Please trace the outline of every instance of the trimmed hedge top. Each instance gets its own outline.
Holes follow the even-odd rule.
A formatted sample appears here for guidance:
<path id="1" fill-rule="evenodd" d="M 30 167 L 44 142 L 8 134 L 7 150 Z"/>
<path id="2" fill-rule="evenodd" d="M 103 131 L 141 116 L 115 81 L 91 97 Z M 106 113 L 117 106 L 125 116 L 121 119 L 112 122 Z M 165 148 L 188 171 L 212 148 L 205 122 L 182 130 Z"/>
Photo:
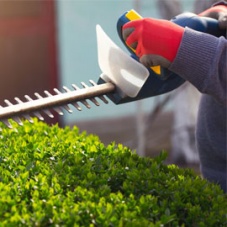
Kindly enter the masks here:
<path id="1" fill-rule="evenodd" d="M 7 129 L 2 123 L 0 135 L 0 226 L 131 226 L 226 226 L 227 215 L 226 211 L 227 203 L 226 194 L 216 185 L 202 179 L 189 169 L 181 169 L 174 165 L 166 165 L 162 162 L 166 159 L 166 153 L 162 153 L 155 159 L 140 157 L 128 148 L 114 143 L 106 146 L 94 135 L 88 135 L 84 132 L 80 133 L 77 127 L 71 129 L 68 127 L 60 128 L 56 125 L 51 127 L 34 119 L 35 123 L 31 124 L 25 121 L 23 127 L 14 125 L 14 129 Z"/>

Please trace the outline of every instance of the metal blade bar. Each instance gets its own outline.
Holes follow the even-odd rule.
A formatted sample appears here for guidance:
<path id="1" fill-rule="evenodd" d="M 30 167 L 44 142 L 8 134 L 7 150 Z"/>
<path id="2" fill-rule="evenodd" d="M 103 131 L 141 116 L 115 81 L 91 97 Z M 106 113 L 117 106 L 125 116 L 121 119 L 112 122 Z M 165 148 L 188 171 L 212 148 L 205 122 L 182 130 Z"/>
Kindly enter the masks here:
<path id="1" fill-rule="evenodd" d="M 37 99 L 33 100 L 29 98 L 27 102 L 19 103 L 1 108 L 0 109 L 0 120 L 2 120 L 12 118 L 16 116 L 20 116 L 31 113 L 35 113 L 41 111 L 41 110 L 50 109 L 55 107 L 62 106 L 80 101 L 82 102 L 87 99 L 91 99 L 92 98 L 97 97 L 111 93 L 115 90 L 115 85 L 109 82 L 102 84 L 96 85 L 92 87 L 88 87 L 76 90 L 71 91 L 66 93 L 62 93 Z"/>

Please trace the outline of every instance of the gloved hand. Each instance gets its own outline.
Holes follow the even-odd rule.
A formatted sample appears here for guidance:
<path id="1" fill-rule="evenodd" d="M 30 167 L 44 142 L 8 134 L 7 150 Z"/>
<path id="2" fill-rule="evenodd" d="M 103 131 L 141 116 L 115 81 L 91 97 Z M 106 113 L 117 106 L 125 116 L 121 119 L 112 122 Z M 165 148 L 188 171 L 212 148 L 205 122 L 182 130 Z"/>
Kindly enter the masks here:
<path id="1" fill-rule="evenodd" d="M 167 69 L 174 60 L 181 42 L 182 37 L 184 32 L 184 28 L 170 21 L 166 20 L 161 20 L 149 18 L 142 19 L 131 21 L 125 24 L 122 29 L 122 33 L 123 37 L 127 44 L 129 46 L 136 50 L 136 54 L 139 58 L 140 62 L 147 67 L 159 65 Z"/>
<path id="2" fill-rule="evenodd" d="M 227 30 L 227 6 L 225 5 L 217 5 L 215 6 L 210 8 L 200 13 L 199 16 L 201 16 L 213 18 L 217 20 L 218 20 L 219 24 L 219 26 L 220 28 L 225 30 L 226 28 Z"/>

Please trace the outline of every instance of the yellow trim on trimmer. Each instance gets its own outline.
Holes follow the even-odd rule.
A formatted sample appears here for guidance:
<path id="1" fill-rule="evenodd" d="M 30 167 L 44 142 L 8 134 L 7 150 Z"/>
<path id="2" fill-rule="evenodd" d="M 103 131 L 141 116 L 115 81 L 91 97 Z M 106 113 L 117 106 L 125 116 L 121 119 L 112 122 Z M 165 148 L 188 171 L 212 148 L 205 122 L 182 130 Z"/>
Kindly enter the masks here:
<path id="1" fill-rule="evenodd" d="M 159 66 L 154 66 L 150 68 L 156 73 L 156 74 L 161 75 L 161 67 Z"/>
<path id="2" fill-rule="evenodd" d="M 125 14 L 126 18 L 130 20 L 130 21 L 140 19 L 142 18 L 136 11 L 132 9 L 133 10 L 131 10 Z M 161 67 L 159 66 L 154 66 L 150 68 L 157 74 L 160 75 L 161 73 Z M 134 49 L 130 47 L 129 48 L 135 53 L 135 49 Z"/>
<path id="3" fill-rule="evenodd" d="M 126 18 L 130 20 L 130 21 L 138 19 L 141 19 L 142 18 L 136 11 L 132 9 L 133 10 L 129 10 L 131 11 L 127 12 L 125 16 L 126 16 Z"/>

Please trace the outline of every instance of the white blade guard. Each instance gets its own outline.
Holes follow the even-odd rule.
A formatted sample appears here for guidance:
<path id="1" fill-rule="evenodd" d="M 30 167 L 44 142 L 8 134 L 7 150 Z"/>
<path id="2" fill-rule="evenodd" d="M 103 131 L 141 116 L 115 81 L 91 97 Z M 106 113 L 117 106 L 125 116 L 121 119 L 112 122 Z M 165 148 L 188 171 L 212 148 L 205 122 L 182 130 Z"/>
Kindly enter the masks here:
<path id="1" fill-rule="evenodd" d="M 147 79 L 149 75 L 149 71 L 142 64 L 135 60 L 118 47 L 108 36 L 103 30 L 99 24 L 96 27 L 97 40 L 98 52 L 98 60 L 99 66 L 102 72 L 100 77 L 106 82 L 111 82 L 127 96 L 132 97 L 136 97 L 142 87 Z"/>

